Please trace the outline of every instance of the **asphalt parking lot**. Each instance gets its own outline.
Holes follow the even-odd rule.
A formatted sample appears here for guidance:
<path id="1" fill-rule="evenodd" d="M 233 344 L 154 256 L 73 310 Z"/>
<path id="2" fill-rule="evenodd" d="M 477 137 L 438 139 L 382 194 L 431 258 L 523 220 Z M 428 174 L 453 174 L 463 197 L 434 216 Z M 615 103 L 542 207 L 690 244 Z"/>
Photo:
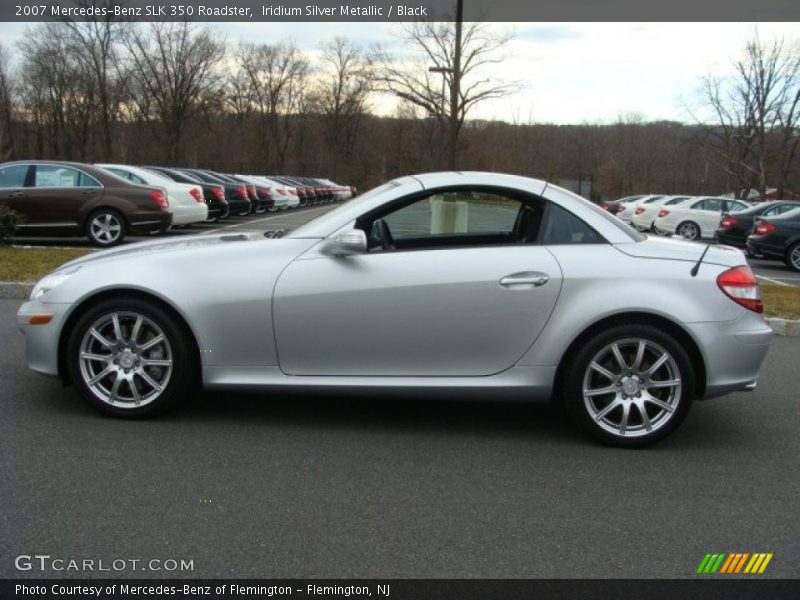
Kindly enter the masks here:
<path id="1" fill-rule="evenodd" d="M 59 382 L 28 372 L 14 318 L 19 301 L 0 300 L 0 506 L 0 577 L 42 577 L 43 573 L 15 571 L 14 556 L 39 553 L 69 559 L 192 559 L 195 571 L 170 575 L 202 577 L 691 577 L 706 552 L 774 552 L 766 577 L 795 577 L 800 559 L 800 446 L 796 367 L 800 359 L 798 338 L 775 338 L 757 391 L 696 404 L 683 427 L 661 445 L 641 452 L 602 448 L 574 431 L 548 406 L 483 402 L 287 397 L 232 393 L 202 393 L 178 411 L 156 420 L 133 422 L 101 418 Z M 126 576 L 159 577 L 162 572 L 123 572 Z"/>

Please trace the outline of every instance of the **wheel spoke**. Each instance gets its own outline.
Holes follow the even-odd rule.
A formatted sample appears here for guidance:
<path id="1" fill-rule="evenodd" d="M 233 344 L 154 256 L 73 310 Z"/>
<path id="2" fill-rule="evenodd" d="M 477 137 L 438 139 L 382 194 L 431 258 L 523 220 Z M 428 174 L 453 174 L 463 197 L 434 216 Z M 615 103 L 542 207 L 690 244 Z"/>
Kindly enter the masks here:
<path id="1" fill-rule="evenodd" d="M 134 402 L 135 405 L 139 406 L 141 402 L 141 397 L 136 386 L 133 377 L 129 383 L 129 387 L 131 391 Z"/>
<path id="2" fill-rule="evenodd" d="M 649 402 L 656 405 L 670 413 L 674 412 L 675 407 L 666 402 L 651 395 L 646 395 L 642 397 L 644 402 Z"/>
<path id="3" fill-rule="evenodd" d="M 652 425 L 648 416 L 644 402 L 637 402 L 636 405 L 641 417 L 644 427 L 648 432 L 652 430 Z"/>
<path id="4" fill-rule="evenodd" d="M 116 339 L 115 341 L 119 342 L 123 341 L 123 338 L 118 314 L 114 313 L 112 316 L 112 321 L 114 329 L 114 332 Z"/>
<path id="5" fill-rule="evenodd" d="M 627 428 L 629 419 L 630 409 L 630 403 L 622 403 L 622 416 L 620 421 L 619 428 L 620 435 L 625 435 Z"/>
<path id="6" fill-rule="evenodd" d="M 613 385 L 605 388 L 601 388 L 586 390 L 584 392 L 584 396 L 593 397 L 617 392 L 617 387 Z"/>
<path id="7" fill-rule="evenodd" d="M 111 361 L 113 357 L 111 354 L 107 355 L 103 355 L 86 352 L 81 352 L 79 358 L 92 361 L 102 361 L 107 363 Z"/>
<path id="8" fill-rule="evenodd" d="M 624 359 L 622 355 L 618 344 L 614 343 L 611 347 L 614 356 L 617 362 L 622 370 L 627 370 L 628 366 Z"/>
<path id="9" fill-rule="evenodd" d="M 163 334 L 159 334 L 139 347 L 140 352 L 143 352 L 153 347 L 159 343 L 164 340 Z"/>
<path id="10" fill-rule="evenodd" d="M 140 316 L 138 316 L 132 329 L 130 336 L 130 343 L 136 344 L 140 332 L 141 326 L 143 322 L 143 318 Z"/>
<path id="11" fill-rule="evenodd" d="M 123 379 L 119 372 L 117 372 L 116 377 L 112 386 L 109 397 L 109 402 L 113 404 L 118 398 L 118 393 L 120 385 Z"/>
<path id="12" fill-rule="evenodd" d="M 638 371 L 640 369 L 644 355 L 646 347 L 646 341 L 640 340 L 638 344 L 637 353 L 632 366 L 633 369 Z"/>
<path id="13" fill-rule="evenodd" d="M 110 341 L 103 336 L 95 327 L 91 328 L 89 333 L 99 342 L 106 348 L 110 348 L 113 346 L 113 342 Z"/>
<path id="14" fill-rule="evenodd" d="M 665 362 L 670 358 L 668 353 L 664 352 L 649 368 L 647 373 L 650 378 Z"/>
<path id="15" fill-rule="evenodd" d="M 649 390 L 649 388 L 665 388 L 679 386 L 682 382 L 678 379 L 672 379 L 670 380 L 665 380 L 655 381 L 651 380 L 646 386 Z"/>
<path id="16" fill-rule="evenodd" d="M 163 387 L 157 382 L 148 374 L 142 369 L 135 371 L 146 383 L 152 387 L 155 391 L 160 392 L 162 391 Z"/>
<path id="17" fill-rule="evenodd" d="M 142 366 L 149 366 L 168 367 L 172 365 L 172 361 L 168 359 L 149 359 L 141 358 L 140 362 Z"/>
<path id="18" fill-rule="evenodd" d="M 617 399 L 612 402 L 607 406 L 595 415 L 595 420 L 598 421 L 602 420 L 606 415 L 622 404 L 622 402 Z"/>
<path id="19" fill-rule="evenodd" d="M 612 381 L 616 379 L 615 374 L 610 371 L 599 364 L 595 361 L 590 362 L 590 368 L 603 375 Z"/>
<path id="20" fill-rule="evenodd" d="M 113 369 L 112 365 L 107 365 L 103 370 L 98 373 L 87 382 L 89 386 L 93 386 L 109 374 Z"/>

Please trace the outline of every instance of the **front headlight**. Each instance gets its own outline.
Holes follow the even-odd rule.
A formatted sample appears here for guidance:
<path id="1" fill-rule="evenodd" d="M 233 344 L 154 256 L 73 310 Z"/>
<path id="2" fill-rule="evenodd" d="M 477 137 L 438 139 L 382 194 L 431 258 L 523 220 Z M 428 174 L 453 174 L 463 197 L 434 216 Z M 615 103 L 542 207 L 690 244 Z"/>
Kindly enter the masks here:
<path id="1" fill-rule="evenodd" d="M 60 285 L 81 268 L 80 266 L 79 266 L 56 271 L 42 278 L 34 287 L 29 298 L 32 300 L 41 296 Z"/>

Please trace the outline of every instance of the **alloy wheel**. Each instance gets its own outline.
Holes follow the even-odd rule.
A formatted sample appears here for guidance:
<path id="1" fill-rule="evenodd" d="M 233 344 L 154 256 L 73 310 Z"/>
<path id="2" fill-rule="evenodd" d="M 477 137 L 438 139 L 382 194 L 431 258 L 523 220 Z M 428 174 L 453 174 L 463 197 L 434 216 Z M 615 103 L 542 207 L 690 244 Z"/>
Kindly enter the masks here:
<path id="1" fill-rule="evenodd" d="M 699 236 L 699 232 L 697 227 L 694 223 L 689 222 L 681 224 L 678 230 L 678 234 L 684 238 L 688 240 L 694 240 Z"/>
<path id="2" fill-rule="evenodd" d="M 112 312 L 97 318 L 86 331 L 80 344 L 79 361 L 80 373 L 85 384 L 100 401 L 116 408 L 127 409 L 139 408 L 156 400 L 168 385 L 173 372 L 173 357 L 170 343 L 160 326 L 149 318 L 135 312 Z"/>
<path id="3" fill-rule="evenodd" d="M 790 251 L 789 256 L 789 260 L 794 270 L 800 271 L 800 244 L 796 244 Z"/>
<path id="4" fill-rule="evenodd" d="M 585 409 L 597 425 L 609 433 L 619 437 L 630 438 L 646 436 L 664 427 L 676 412 L 681 396 L 682 378 L 675 358 L 659 344 L 643 338 L 627 338 L 607 344 L 591 360 L 584 374 L 582 392 Z"/>
<path id="5" fill-rule="evenodd" d="M 101 213 L 94 217 L 90 224 L 90 231 L 94 240 L 104 245 L 112 244 L 118 240 L 122 232 L 122 225 L 119 220 L 114 214 L 108 213 Z"/>

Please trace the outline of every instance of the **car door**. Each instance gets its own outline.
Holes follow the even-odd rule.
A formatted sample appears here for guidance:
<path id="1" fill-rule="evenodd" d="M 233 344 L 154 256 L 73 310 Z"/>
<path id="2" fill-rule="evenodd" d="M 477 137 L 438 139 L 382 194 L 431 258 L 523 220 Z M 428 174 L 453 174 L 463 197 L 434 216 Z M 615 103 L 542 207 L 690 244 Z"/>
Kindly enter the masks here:
<path id="1" fill-rule="evenodd" d="M 701 229 L 701 237 L 712 237 L 719 226 L 723 208 L 723 200 L 715 198 L 705 198 L 693 206 L 691 218 L 696 220 Z"/>
<path id="2" fill-rule="evenodd" d="M 275 287 L 273 313 L 280 368 L 291 375 L 400 376 L 482 376 L 498 373 L 514 365 L 531 346 L 544 327 L 554 307 L 562 282 L 560 267 L 554 258 L 531 234 L 543 206 L 528 205 L 502 194 L 477 194 L 462 191 L 430 194 L 383 215 L 355 223 L 368 232 L 370 252 L 339 258 L 322 255 L 316 247 L 294 261 L 283 271 Z M 384 248 L 380 220 L 388 227 L 394 247 Z"/>
<path id="3" fill-rule="evenodd" d="M 95 180 L 76 168 L 53 164 L 36 164 L 34 168 L 34 173 L 31 186 L 26 189 L 27 203 L 42 216 L 40 226 L 51 228 L 80 227 L 81 210 L 85 202 L 102 193 L 103 187 Z"/>
<path id="4" fill-rule="evenodd" d="M 31 212 L 26 204 L 25 183 L 30 170 L 30 165 L 22 164 L 9 164 L 0 166 L 0 203 L 4 204 L 19 214 L 24 220 L 24 222 L 35 222 L 37 218 L 36 212 Z"/>

